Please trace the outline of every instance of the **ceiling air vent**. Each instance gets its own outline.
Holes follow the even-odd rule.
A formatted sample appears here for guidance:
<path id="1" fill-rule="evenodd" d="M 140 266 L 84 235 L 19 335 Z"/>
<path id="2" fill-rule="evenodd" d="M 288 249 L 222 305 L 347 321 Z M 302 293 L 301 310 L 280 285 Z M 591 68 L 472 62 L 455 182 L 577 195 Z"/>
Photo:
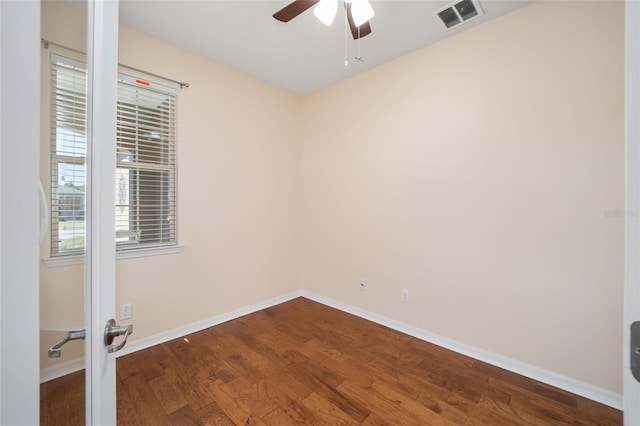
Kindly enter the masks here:
<path id="1" fill-rule="evenodd" d="M 469 21 L 484 14 L 479 4 L 476 0 L 462 0 L 448 5 L 434 12 L 434 16 L 444 25 L 447 30 Z"/>

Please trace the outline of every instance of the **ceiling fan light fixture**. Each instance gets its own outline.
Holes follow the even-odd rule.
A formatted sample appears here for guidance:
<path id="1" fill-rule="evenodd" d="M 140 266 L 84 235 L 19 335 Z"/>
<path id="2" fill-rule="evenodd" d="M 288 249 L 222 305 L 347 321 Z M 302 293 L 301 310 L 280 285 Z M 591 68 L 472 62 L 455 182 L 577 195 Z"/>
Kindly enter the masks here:
<path id="1" fill-rule="evenodd" d="M 331 25 L 336 15 L 338 7 L 338 0 L 321 0 L 314 9 L 314 13 L 319 20 L 326 25 L 329 26 Z"/>
<path id="2" fill-rule="evenodd" d="M 371 19 L 375 14 L 374 10 L 368 0 L 352 0 L 352 13 L 355 26 L 359 27 L 363 24 Z"/>

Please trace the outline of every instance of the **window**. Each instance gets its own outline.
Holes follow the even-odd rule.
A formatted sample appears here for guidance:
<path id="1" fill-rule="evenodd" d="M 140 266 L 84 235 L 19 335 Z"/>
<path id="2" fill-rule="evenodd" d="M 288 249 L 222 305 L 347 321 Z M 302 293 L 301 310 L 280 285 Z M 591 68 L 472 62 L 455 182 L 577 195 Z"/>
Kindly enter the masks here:
<path id="1" fill-rule="evenodd" d="M 120 73 L 118 80 L 117 113 L 115 224 L 117 250 L 120 252 L 176 245 L 176 90 Z M 83 63 L 52 54 L 51 65 L 51 256 L 81 254 L 84 250 L 85 233 L 86 143 L 86 74 Z"/>

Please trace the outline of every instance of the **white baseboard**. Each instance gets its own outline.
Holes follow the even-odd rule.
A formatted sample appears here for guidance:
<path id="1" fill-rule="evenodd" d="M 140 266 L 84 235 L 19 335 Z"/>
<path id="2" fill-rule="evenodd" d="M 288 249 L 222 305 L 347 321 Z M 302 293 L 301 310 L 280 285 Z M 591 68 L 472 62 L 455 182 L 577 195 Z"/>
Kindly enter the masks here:
<path id="1" fill-rule="evenodd" d="M 428 342 L 487 363 L 550 385 L 595 401 L 622 411 L 622 395 L 555 373 L 518 361 L 434 334 L 401 322 L 322 296 L 303 290 L 300 294 L 306 298 L 371 321 Z"/>
<path id="2" fill-rule="evenodd" d="M 263 309 L 283 303 L 301 296 L 301 292 L 297 291 L 254 304 L 226 313 L 171 330 L 130 342 L 120 351 L 115 355 L 118 357 L 133 353 L 137 351 L 151 347 L 226 322 Z M 79 358 L 42 369 L 40 375 L 40 379 L 41 383 L 52 380 L 77 371 L 84 368 L 84 358 Z"/>
<path id="3" fill-rule="evenodd" d="M 187 325 L 187 326 L 177 328 L 138 340 L 136 340 L 125 346 L 122 350 L 117 353 L 117 357 L 122 356 L 144 349 L 212 327 L 231 320 L 283 303 L 301 296 L 301 291 L 296 291 L 291 293 L 254 304 L 226 313 Z"/>
<path id="4" fill-rule="evenodd" d="M 83 369 L 85 368 L 84 362 L 84 358 L 77 358 L 70 360 L 55 364 L 47 368 L 41 369 L 40 374 L 40 383 L 42 383 L 67 375 Z"/>
<path id="5" fill-rule="evenodd" d="M 357 316 L 456 352 L 507 370 L 556 387 L 620 410 L 622 409 L 622 395 L 524 363 L 450 339 L 374 313 L 310 292 L 301 290 L 251 305 L 223 314 L 128 343 L 116 356 L 122 356 L 181 337 L 240 317 L 260 310 L 286 302 L 301 296 L 325 305 Z M 84 368 L 84 359 L 76 359 L 41 370 L 41 383 L 66 375 Z"/>

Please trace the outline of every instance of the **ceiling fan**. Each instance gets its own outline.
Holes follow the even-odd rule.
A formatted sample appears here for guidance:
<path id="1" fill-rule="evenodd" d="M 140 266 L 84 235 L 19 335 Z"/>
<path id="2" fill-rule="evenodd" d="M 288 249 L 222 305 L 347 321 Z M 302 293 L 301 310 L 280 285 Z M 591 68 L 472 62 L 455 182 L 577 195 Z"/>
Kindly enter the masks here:
<path id="1" fill-rule="evenodd" d="M 317 4 L 314 10 L 314 14 L 326 25 L 331 25 L 336 15 L 338 7 L 338 0 L 295 0 L 275 13 L 273 17 L 282 22 L 288 22 L 313 6 Z M 375 14 L 368 0 L 342 0 L 344 3 L 351 32 L 354 39 L 362 38 L 371 33 L 371 27 L 369 21 Z"/>

